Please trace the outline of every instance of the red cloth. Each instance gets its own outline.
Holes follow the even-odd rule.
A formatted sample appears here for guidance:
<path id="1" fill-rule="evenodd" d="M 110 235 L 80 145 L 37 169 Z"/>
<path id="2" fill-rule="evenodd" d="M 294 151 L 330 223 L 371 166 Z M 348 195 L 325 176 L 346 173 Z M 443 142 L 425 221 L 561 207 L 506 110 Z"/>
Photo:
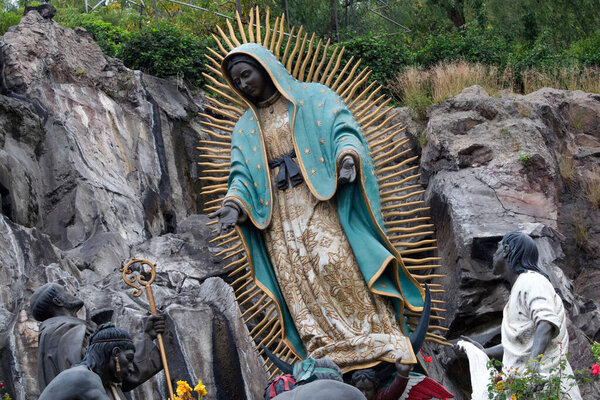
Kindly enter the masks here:
<path id="1" fill-rule="evenodd" d="M 279 381 L 283 381 L 284 387 L 284 391 L 288 391 L 292 388 L 290 388 L 290 383 L 294 384 L 295 383 L 297 382 L 295 380 L 291 375 L 288 374 L 284 375 L 278 376 L 271 381 L 270 385 L 269 398 L 273 398 L 277 395 L 276 390 L 276 386 Z"/>
<path id="2" fill-rule="evenodd" d="M 411 388 L 408 394 L 408 400 L 425 400 L 434 398 L 437 399 L 445 399 L 454 398 L 454 396 L 450 393 L 439 383 L 429 377 L 425 377 L 422 381 L 415 385 Z"/>

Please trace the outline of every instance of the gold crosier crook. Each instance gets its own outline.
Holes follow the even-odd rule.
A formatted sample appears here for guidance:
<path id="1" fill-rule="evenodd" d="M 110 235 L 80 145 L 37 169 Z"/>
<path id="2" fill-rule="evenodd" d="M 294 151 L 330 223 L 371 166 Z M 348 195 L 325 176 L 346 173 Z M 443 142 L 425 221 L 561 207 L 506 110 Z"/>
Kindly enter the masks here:
<path id="1" fill-rule="evenodd" d="M 152 315 L 158 315 L 152 290 L 150 285 L 154 282 L 156 275 L 156 265 L 146 260 L 134 258 L 123 267 L 120 269 L 124 282 L 129 286 L 134 288 L 132 295 L 135 297 L 140 297 L 142 293 L 142 289 L 140 285 L 145 287 L 150 310 Z M 169 393 L 170 399 L 175 400 L 163 342 L 162 338 L 162 334 L 158 333 L 157 337 L 161 358 Z M 129 270 L 130 266 L 138 262 L 150 266 L 150 280 L 145 280 L 144 275 L 145 271 L 142 269 L 143 273 L 136 277 L 135 271 Z"/>

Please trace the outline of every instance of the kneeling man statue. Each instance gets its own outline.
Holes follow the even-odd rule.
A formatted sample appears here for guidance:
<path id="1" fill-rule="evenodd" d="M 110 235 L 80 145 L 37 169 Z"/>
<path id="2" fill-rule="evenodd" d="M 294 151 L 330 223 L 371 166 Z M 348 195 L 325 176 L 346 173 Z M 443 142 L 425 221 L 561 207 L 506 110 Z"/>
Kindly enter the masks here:
<path id="1" fill-rule="evenodd" d="M 79 399 L 96 400 L 127 400 L 121 389 L 121 385 L 134 369 L 134 361 L 135 349 L 132 338 L 127 331 L 116 328 L 111 324 L 104 324 L 97 333 L 92 336 L 89 346 L 82 361 L 74 367 L 64 370 L 52 380 L 40 395 L 39 400 L 75 400 Z"/>

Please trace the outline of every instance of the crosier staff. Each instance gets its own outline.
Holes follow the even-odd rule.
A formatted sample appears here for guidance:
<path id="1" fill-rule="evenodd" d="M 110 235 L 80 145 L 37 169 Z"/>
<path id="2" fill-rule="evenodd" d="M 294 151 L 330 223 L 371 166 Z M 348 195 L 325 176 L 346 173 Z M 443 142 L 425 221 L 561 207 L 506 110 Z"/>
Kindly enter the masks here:
<path id="1" fill-rule="evenodd" d="M 123 267 L 120 269 L 124 282 L 129 286 L 134 288 L 132 295 L 135 297 L 140 297 L 142 293 L 142 289 L 141 286 L 145 287 L 150 310 L 152 315 L 158 315 L 152 290 L 150 285 L 154 282 L 156 275 L 156 265 L 147 260 L 134 258 Z M 163 342 L 162 334 L 158 332 L 157 337 L 161 358 L 169 393 L 170 400 L 175 400 Z M 129 268 L 133 265 L 138 262 L 142 264 L 140 276 L 136 276 L 135 272 Z M 144 270 L 143 265 L 145 264 L 151 267 L 149 273 L 150 279 L 146 281 L 145 277 L 148 273 Z"/>

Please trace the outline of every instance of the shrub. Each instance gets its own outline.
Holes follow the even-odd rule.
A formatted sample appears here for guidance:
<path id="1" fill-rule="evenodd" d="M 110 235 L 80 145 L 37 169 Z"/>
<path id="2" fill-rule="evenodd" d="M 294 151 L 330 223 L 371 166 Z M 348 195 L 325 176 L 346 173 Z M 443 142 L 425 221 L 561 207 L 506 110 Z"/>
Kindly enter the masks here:
<path id="1" fill-rule="evenodd" d="M 568 392 L 573 387 L 583 383 L 591 381 L 591 376 L 596 376 L 598 367 L 595 363 L 590 372 L 576 371 L 571 374 L 567 374 L 567 369 L 569 354 L 562 354 L 562 345 L 559 341 L 561 349 L 561 355 L 552 359 L 553 362 L 558 361 L 557 365 L 551 368 L 542 375 L 539 371 L 546 364 L 541 361 L 542 355 L 531 361 L 523 368 L 504 367 L 500 361 L 491 359 L 488 363 L 488 368 L 490 375 L 488 386 L 488 397 L 492 400 L 515 400 L 519 399 L 536 400 L 555 400 L 571 398 Z M 598 348 L 598 342 L 592 342 L 592 350 L 595 356 L 594 347 Z"/>
<path id="2" fill-rule="evenodd" d="M 120 53 L 120 47 L 128 40 L 130 33 L 125 30 L 110 23 L 104 21 L 96 14 L 88 14 L 69 11 L 63 13 L 59 21 L 64 26 L 71 28 L 81 27 L 87 30 L 93 37 L 104 53 L 112 57 L 118 57 Z"/>
<path id="3" fill-rule="evenodd" d="M 396 77 L 394 83 L 390 85 L 391 90 L 397 98 L 401 100 L 403 104 L 410 108 L 416 118 L 422 120 L 426 119 L 427 108 L 433 104 L 430 93 L 431 89 L 430 72 L 413 67 L 408 67 Z"/>
<path id="4" fill-rule="evenodd" d="M 600 65 L 600 30 L 598 30 L 588 36 L 578 40 L 571 45 L 567 53 L 578 61 L 581 65 L 588 66 L 596 66 Z"/>
<path id="5" fill-rule="evenodd" d="M 493 94 L 499 93 L 504 87 L 500 87 L 499 77 L 500 75 L 497 67 L 484 65 L 477 63 L 467 63 L 463 61 L 453 63 L 445 63 L 437 65 L 431 69 L 432 91 L 432 97 L 435 102 L 439 102 L 459 94 L 464 88 L 475 85 L 479 85 L 485 88 L 488 93 Z"/>
<path id="6" fill-rule="evenodd" d="M 128 41 L 124 42 L 120 50 L 120 57 L 128 68 L 139 69 L 146 73 L 160 77 L 164 77 L 177 75 L 196 85 L 201 85 L 204 81 L 202 75 L 206 70 L 205 64 L 206 60 L 204 56 L 206 46 L 214 44 L 212 40 L 203 40 L 191 34 L 172 24 L 162 22 L 158 27 L 152 26 L 147 27 L 131 35 Z"/>
<path id="7" fill-rule="evenodd" d="M 600 167 L 594 167 L 589 175 L 587 180 L 584 184 L 586 196 L 592 205 L 596 208 L 600 208 Z"/>
<path id="8" fill-rule="evenodd" d="M 10 27 L 19 23 L 21 18 L 21 14 L 17 14 L 12 12 L 4 11 L 0 11 L 0 35 L 4 35 L 8 29 Z"/>
<path id="9" fill-rule="evenodd" d="M 575 166 L 573 156 L 569 152 L 565 151 L 560 156 L 558 160 L 559 173 L 563 180 L 567 183 L 572 183 L 575 176 Z"/>
<path id="10" fill-rule="evenodd" d="M 491 64 L 503 66 L 507 63 L 505 57 L 509 50 L 509 44 L 502 38 L 493 34 L 490 30 L 483 29 L 473 24 L 466 24 L 463 29 L 459 31 L 454 29 L 447 31 L 436 32 L 425 39 L 424 45 L 415 52 L 415 62 L 424 67 L 432 66 L 445 61 L 456 61 L 461 60 L 486 64 Z"/>
<path id="11" fill-rule="evenodd" d="M 572 221 L 571 221 L 574 231 L 576 246 L 581 249 L 587 250 L 589 245 L 589 228 L 587 218 L 577 214 L 572 217 Z"/>
<path id="12" fill-rule="evenodd" d="M 346 47 L 344 58 L 347 62 L 354 55 L 355 60 L 362 59 L 361 65 L 370 67 L 372 71 L 371 78 L 376 80 L 383 85 L 395 79 L 397 74 L 404 67 L 412 63 L 412 57 L 405 38 L 403 37 L 377 37 L 372 34 L 368 34 L 342 43 L 341 44 Z"/>

